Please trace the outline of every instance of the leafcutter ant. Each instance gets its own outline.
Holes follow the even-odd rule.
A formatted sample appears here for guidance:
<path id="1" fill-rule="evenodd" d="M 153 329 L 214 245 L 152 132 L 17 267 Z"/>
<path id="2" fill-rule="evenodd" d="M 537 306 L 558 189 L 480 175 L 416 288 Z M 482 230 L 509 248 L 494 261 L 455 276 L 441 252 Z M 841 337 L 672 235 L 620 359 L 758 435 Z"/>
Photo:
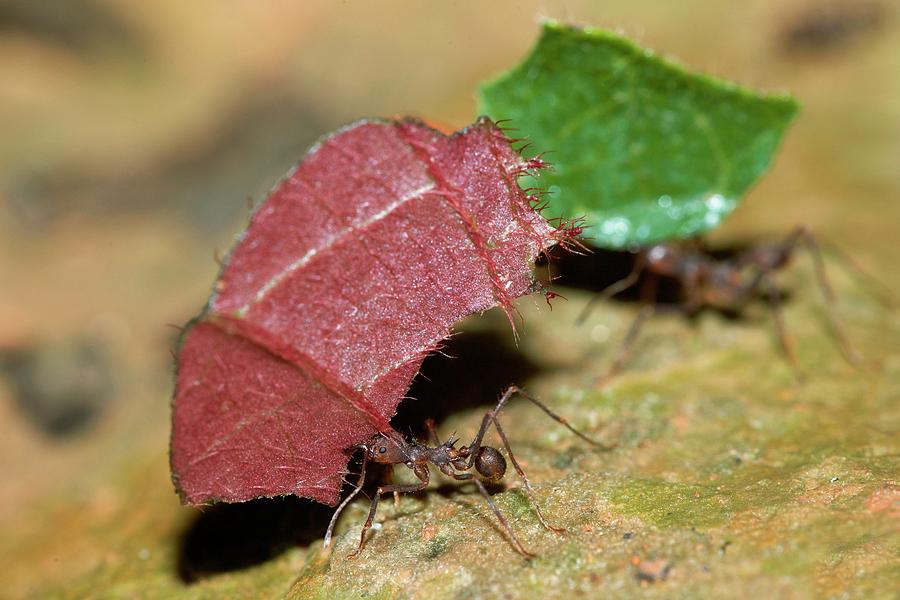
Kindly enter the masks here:
<path id="1" fill-rule="evenodd" d="M 655 311 L 660 280 L 672 280 L 678 284 L 683 296 L 683 309 L 690 317 L 707 308 L 738 315 L 761 292 L 765 293 L 772 311 L 780 344 L 786 358 L 799 377 L 801 373 L 791 339 L 787 331 L 781 308 L 781 293 L 773 278 L 776 272 L 786 267 L 799 247 L 804 246 L 812 256 L 817 281 L 825 300 L 827 316 L 833 336 L 844 358 L 851 364 L 859 364 L 861 358 L 850 345 L 835 312 L 836 297 L 828 280 L 819 246 L 808 229 L 799 226 L 780 242 L 753 245 L 733 256 L 722 258 L 713 254 L 697 240 L 654 245 L 642 249 L 637 253 L 633 268 L 627 276 L 606 288 L 586 305 L 576 322 L 583 322 L 598 302 L 613 297 L 640 282 L 639 290 L 641 307 L 611 365 L 598 381 L 604 381 L 619 371 L 628 358 L 641 327 Z"/>
<path id="2" fill-rule="evenodd" d="M 497 449 L 483 444 L 483 439 L 489 428 L 493 424 L 511 462 L 520 479 L 541 524 L 550 531 L 562 534 L 565 530 L 548 524 L 536 500 L 533 488 L 513 453 L 506 435 L 498 420 L 498 414 L 509 399 L 517 393 L 532 402 L 553 419 L 590 444 L 607 450 L 613 447 L 601 444 L 575 429 L 562 417 L 556 414 L 540 401 L 514 386 L 510 386 L 502 395 L 494 409 L 484 415 L 479 431 L 468 445 L 456 447 L 457 440 L 451 436 L 446 442 L 441 443 L 431 420 L 426 421 L 429 443 L 407 441 L 398 432 L 379 433 L 357 448 L 363 449 L 363 459 L 358 483 L 351 494 L 342 502 L 334 514 L 325 536 L 324 546 L 329 547 L 337 517 L 344 508 L 361 490 L 365 480 L 365 469 L 368 461 L 392 466 L 402 464 L 411 469 L 419 480 L 417 484 L 396 484 L 380 485 L 372 498 L 368 515 L 361 532 L 358 548 L 347 558 L 355 558 L 364 547 L 367 531 L 372 525 L 381 495 L 387 493 L 412 493 L 425 489 L 430 479 L 429 465 L 434 465 L 444 474 L 458 481 L 472 482 L 484 498 L 503 528 L 516 551 L 527 559 L 534 558 L 533 554 L 526 550 L 490 496 L 484 482 L 490 484 L 497 483 L 504 477 L 507 467 L 505 458 Z"/>

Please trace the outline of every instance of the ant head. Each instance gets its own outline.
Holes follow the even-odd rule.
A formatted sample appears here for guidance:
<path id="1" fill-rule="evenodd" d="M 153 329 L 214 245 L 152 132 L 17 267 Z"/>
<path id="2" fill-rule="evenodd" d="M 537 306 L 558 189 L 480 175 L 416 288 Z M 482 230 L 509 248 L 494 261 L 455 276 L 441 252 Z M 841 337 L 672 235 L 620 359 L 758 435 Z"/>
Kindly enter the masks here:
<path id="1" fill-rule="evenodd" d="M 652 272 L 664 275 L 676 275 L 684 268 L 683 264 L 685 258 L 684 253 L 679 247 L 673 244 L 657 244 L 643 250 L 647 268 Z"/>
<path id="2" fill-rule="evenodd" d="M 409 461 L 409 457 L 406 451 L 407 444 L 401 439 L 385 434 L 379 433 L 374 436 L 364 447 L 366 451 L 368 460 L 373 462 L 385 464 L 397 464 Z"/>
<path id="3" fill-rule="evenodd" d="M 506 462 L 504 458 L 497 449 L 487 446 L 482 446 L 476 453 L 474 465 L 476 470 L 482 478 L 492 483 L 498 482 L 505 475 L 506 469 Z"/>

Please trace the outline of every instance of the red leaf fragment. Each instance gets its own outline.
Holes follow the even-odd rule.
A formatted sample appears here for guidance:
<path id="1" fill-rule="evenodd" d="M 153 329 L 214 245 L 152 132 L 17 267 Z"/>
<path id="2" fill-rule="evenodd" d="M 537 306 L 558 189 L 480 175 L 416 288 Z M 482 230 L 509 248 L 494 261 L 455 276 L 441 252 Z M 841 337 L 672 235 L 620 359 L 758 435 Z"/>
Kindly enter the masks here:
<path id="1" fill-rule="evenodd" d="M 255 211 L 249 226 L 231 252 L 207 307 L 185 333 L 179 355 L 171 443 L 171 467 L 176 488 L 185 504 L 243 501 L 258 497 L 292 494 L 335 505 L 351 449 L 377 432 L 390 432 L 389 421 L 424 359 L 463 317 L 500 304 L 513 321 L 513 299 L 533 290 L 532 260 L 563 235 L 532 209 L 533 200 L 515 183 L 519 174 L 536 166 L 522 160 L 493 122 L 484 119 L 450 137 L 415 121 L 360 121 L 324 138 Z"/>

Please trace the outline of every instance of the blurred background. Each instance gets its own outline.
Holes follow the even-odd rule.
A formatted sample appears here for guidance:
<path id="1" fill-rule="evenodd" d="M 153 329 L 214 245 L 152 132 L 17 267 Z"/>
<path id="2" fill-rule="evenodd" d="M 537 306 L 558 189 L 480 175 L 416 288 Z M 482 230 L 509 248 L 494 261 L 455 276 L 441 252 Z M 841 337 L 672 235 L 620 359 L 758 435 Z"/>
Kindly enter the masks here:
<path id="1" fill-rule="evenodd" d="M 760 89 L 794 92 L 804 106 L 769 174 L 715 237 L 721 240 L 783 234 L 796 224 L 808 225 L 890 286 L 900 285 L 896 240 L 900 221 L 900 3 L 888 0 L 751 0 L 741 3 L 692 0 L 465 2 L 270 1 L 0 0 L 0 469 L 4 475 L 0 503 L 0 596 L 23 597 L 93 572 L 112 573 L 122 563 L 175 561 L 163 539 L 185 527 L 195 514 L 179 506 L 168 479 L 167 446 L 175 328 L 201 310 L 217 270 L 213 252 L 224 253 L 247 220 L 249 203 L 259 201 L 316 138 L 344 123 L 368 116 L 418 115 L 457 128 L 473 122 L 475 85 L 520 61 L 535 40 L 540 16 L 615 29 L 693 68 Z"/>

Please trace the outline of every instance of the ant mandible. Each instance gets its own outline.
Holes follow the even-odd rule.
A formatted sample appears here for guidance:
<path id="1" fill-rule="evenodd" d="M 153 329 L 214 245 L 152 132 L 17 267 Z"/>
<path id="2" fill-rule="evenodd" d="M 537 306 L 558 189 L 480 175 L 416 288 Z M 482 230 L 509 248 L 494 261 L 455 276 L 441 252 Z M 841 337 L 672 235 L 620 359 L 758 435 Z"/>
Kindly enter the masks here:
<path id="1" fill-rule="evenodd" d="M 798 227 L 780 242 L 754 245 L 730 258 L 719 258 L 713 255 L 696 240 L 653 245 L 639 250 L 633 268 L 627 276 L 606 288 L 586 305 L 576 322 L 583 322 L 598 302 L 609 298 L 635 285 L 645 273 L 639 289 L 641 307 L 611 365 L 597 381 L 604 381 L 619 371 L 628 357 L 642 325 L 655 312 L 658 286 L 661 279 L 671 279 L 679 283 L 685 298 L 683 308 L 690 317 L 707 307 L 731 313 L 740 313 L 761 290 L 766 293 L 774 318 L 780 344 L 788 361 L 798 377 L 802 376 L 790 336 L 787 331 L 781 308 L 781 294 L 773 279 L 773 274 L 787 266 L 799 246 L 804 245 L 812 255 L 817 282 L 826 301 L 826 313 L 832 332 L 845 361 L 856 366 L 861 359 L 850 345 L 834 310 L 836 298 L 825 272 L 824 262 L 814 236 L 804 227 Z"/>
<path id="2" fill-rule="evenodd" d="M 421 491 L 428 485 L 430 478 L 429 465 L 434 465 L 444 474 L 458 481 L 473 482 L 503 527 L 516 551 L 527 559 L 534 558 L 533 554 L 527 551 L 491 498 L 482 480 L 490 484 L 497 483 L 504 477 L 507 467 L 505 458 L 497 449 L 482 443 L 489 427 L 493 424 L 534 508 L 539 520 L 544 527 L 556 533 L 562 533 L 566 530 L 548 524 L 536 501 L 533 488 L 513 453 L 506 435 L 498 420 L 498 414 L 509 399 L 517 393 L 532 402 L 553 419 L 590 444 L 607 450 L 613 447 L 599 443 L 574 428 L 562 417 L 556 414 L 540 401 L 515 386 L 509 386 L 502 395 L 494 409 L 485 414 L 479 430 L 470 444 L 457 448 L 453 436 L 441 444 L 431 419 L 425 423 L 431 445 L 405 440 L 398 432 L 379 433 L 357 448 L 364 450 L 358 485 L 336 510 L 325 535 L 324 548 L 329 546 L 338 515 L 361 490 L 365 479 L 365 469 L 368 462 L 390 465 L 402 464 L 410 468 L 419 480 L 417 484 L 392 484 L 379 486 L 372 498 L 368 515 L 361 532 L 358 548 L 347 557 L 355 558 L 363 549 L 367 532 L 373 522 L 381 495 L 387 493 L 409 493 Z"/>

